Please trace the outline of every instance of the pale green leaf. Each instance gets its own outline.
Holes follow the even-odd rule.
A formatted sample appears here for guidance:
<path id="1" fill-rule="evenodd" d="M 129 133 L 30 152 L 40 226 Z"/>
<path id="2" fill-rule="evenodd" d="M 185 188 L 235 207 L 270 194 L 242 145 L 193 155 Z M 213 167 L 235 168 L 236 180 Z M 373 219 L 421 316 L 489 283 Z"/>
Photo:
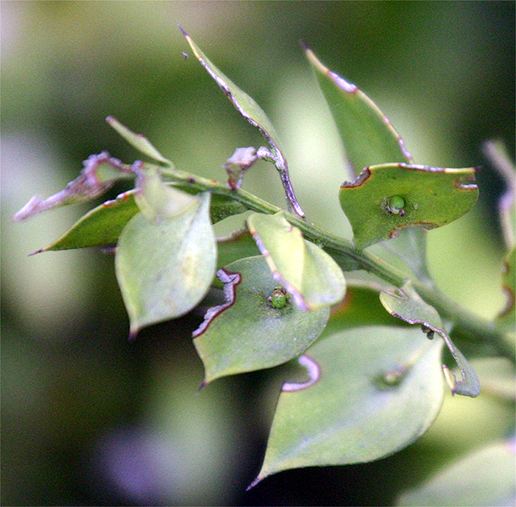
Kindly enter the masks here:
<path id="1" fill-rule="evenodd" d="M 410 444 L 425 432 L 438 414 L 443 398 L 443 379 L 439 367 L 442 342 L 430 341 L 416 330 L 408 328 L 384 327 L 364 327 L 336 332 L 327 337 L 327 331 L 303 356 L 311 378 L 305 389 L 293 390 L 292 384 L 286 384 L 290 390 L 281 392 L 272 426 L 263 466 L 255 483 L 270 475 L 287 469 L 312 466 L 339 465 L 371 461 L 391 454 Z"/>
<path id="2" fill-rule="evenodd" d="M 469 363 L 460 351 L 453 343 L 446 331 L 437 310 L 423 300 L 408 281 L 402 288 L 391 291 L 382 291 L 380 299 L 385 309 L 394 316 L 412 324 L 419 324 L 423 327 L 423 331 L 432 339 L 434 333 L 439 334 L 444 340 L 461 371 L 461 381 L 456 381 L 454 376 L 445 367 L 445 375 L 453 393 L 474 397 L 480 395 L 480 384 L 477 376 Z"/>
<path id="3" fill-rule="evenodd" d="M 471 209 L 478 199 L 478 188 L 474 182 L 475 168 L 447 169 L 416 165 L 396 164 L 384 164 L 366 168 L 353 182 L 344 182 L 340 189 L 340 204 L 351 224 L 354 236 L 353 240 L 357 248 L 363 248 L 372 244 L 395 237 L 406 227 L 415 226 L 431 229 L 445 225 L 461 217 Z"/>
<path id="4" fill-rule="evenodd" d="M 273 215 L 267 215 L 254 212 L 247 220 L 248 227 L 256 242 L 261 252 L 265 257 L 275 279 L 285 287 L 292 295 L 296 303 L 303 309 L 316 309 L 337 304 L 343 299 L 346 289 L 345 279 L 342 270 L 330 256 L 320 248 L 311 242 L 304 240 L 300 230 L 289 223 L 286 219 L 283 211 Z"/>
<path id="5" fill-rule="evenodd" d="M 208 310 L 204 323 L 194 334 L 194 343 L 205 368 L 205 382 L 210 382 L 219 377 L 276 366 L 302 354 L 317 338 L 323 330 L 329 317 L 329 307 L 313 311 L 301 311 L 292 301 L 289 295 L 275 281 L 262 255 L 238 260 L 217 273 L 219 278 L 224 284 L 226 303 Z"/>
<path id="6" fill-rule="evenodd" d="M 196 205 L 188 208 L 184 213 L 158 223 L 148 220 L 142 213 L 137 213 L 124 228 L 119 240 L 115 258 L 116 273 L 126 308 L 130 318 L 130 329 L 133 336 L 144 326 L 181 316 L 193 309 L 203 299 L 211 284 L 216 270 L 216 242 L 209 215 L 210 193 L 205 193 L 191 198 L 196 199 Z"/>
<path id="7" fill-rule="evenodd" d="M 124 125 L 113 116 L 108 116 L 105 121 L 133 147 L 151 159 L 167 165 L 168 166 L 172 167 L 173 163 L 159 152 L 145 136 L 134 132 Z"/>
<path id="8" fill-rule="evenodd" d="M 475 450 L 442 470 L 421 486 L 402 494 L 396 505 L 404 506 L 481 507 L 511 507 L 515 505 L 516 497 L 515 475 L 516 471 L 516 460 L 514 440 L 494 442 L 480 449 Z"/>
<path id="9" fill-rule="evenodd" d="M 271 150 L 271 159 L 274 163 L 278 171 L 285 190 L 286 196 L 295 213 L 299 216 L 304 217 L 304 214 L 296 198 L 289 176 L 287 162 L 279 143 L 278 136 L 270 120 L 260 106 L 246 93 L 238 87 L 210 61 L 197 45 L 181 28 L 184 35 L 191 47 L 196 57 L 203 66 L 218 85 L 240 114 L 251 124 L 259 129 L 269 145 Z"/>

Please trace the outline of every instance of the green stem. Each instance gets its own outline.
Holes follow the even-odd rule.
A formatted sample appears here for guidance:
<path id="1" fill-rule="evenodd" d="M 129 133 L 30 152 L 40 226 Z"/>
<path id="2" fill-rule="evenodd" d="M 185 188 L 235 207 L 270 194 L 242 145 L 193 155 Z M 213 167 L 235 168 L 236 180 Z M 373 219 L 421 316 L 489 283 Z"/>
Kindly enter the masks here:
<path id="1" fill-rule="evenodd" d="M 305 238 L 319 245 L 332 256 L 344 271 L 359 269 L 364 270 L 399 288 L 407 281 L 407 275 L 382 259 L 368 252 L 356 250 L 351 241 L 334 236 L 294 214 L 285 212 L 289 222 L 301 230 Z M 478 316 L 465 309 L 430 284 L 417 280 L 411 280 L 414 288 L 425 301 L 436 309 L 442 317 L 449 320 L 469 338 L 475 341 L 488 341 L 504 356 L 515 362 L 515 348 L 513 342 L 506 339 L 504 333 L 497 329 L 493 322 Z M 162 169 L 163 173 L 170 176 L 176 181 L 181 181 L 200 191 L 208 190 L 215 194 L 229 197 L 242 204 L 250 210 L 262 213 L 273 214 L 284 210 L 242 189 L 234 190 L 217 181 L 199 177 L 183 171 Z"/>

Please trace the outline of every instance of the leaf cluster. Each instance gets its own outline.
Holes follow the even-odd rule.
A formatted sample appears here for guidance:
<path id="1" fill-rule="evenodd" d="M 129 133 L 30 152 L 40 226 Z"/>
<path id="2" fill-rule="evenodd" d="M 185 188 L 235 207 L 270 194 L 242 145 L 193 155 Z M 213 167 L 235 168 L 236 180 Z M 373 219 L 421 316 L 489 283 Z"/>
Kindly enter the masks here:
<path id="1" fill-rule="evenodd" d="M 467 213 L 479 199 L 474 168 L 440 168 L 415 163 L 396 130 L 368 96 L 323 65 L 309 48 L 304 50 L 333 115 L 355 177 L 336 190 L 343 211 L 352 226 L 353 240 L 335 237 L 309 221 L 296 198 L 285 156 L 273 125 L 259 105 L 222 73 L 184 32 L 194 54 L 241 115 L 262 133 L 266 146 L 237 149 L 227 162 L 228 183 L 209 180 L 176 168 L 144 136 L 135 133 L 111 116 L 106 121 L 149 161 L 126 164 L 104 152 L 88 159 L 80 176 L 59 193 L 45 200 L 35 196 L 14 216 L 18 221 L 58 206 L 90 200 L 105 192 L 118 180 L 134 180 L 134 188 L 91 210 L 57 241 L 37 252 L 115 244 L 116 275 L 129 317 L 132 338 L 143 327 L 182 316 L 199 306 L 208 293 L 218 294 L 220 302 L 208 310 L 200 327 L 193 333 L 193 342 L 205 369 L 204 384 L 229 375 L 269 368 L 295 360 L 306 370 L 304 381 L 286 381 L 279 396 L 263 466 L 254 484 L 277 471 L 308 466 L 346 464 L 371 461 L 396 452 L 420 437 L 436 419 L 442 403 L 445 382 L 454 394 L 476 397 L 481 392 L 477 375 L 455 342 L 483 339 L 494 353 L 514 359 L 514 244 L 509 237 L 503 282 L 508 296 L 507 307 L 493 323 L 477 318 L 438 291 L 426 264 L 426 231 L 452 222 Z M 286 194 L 286 209 L 280 209 L 241 188 L 246 173 L 259 158 L 275 165 Z M 224 238 L 216 238 L 213 224 L 248 211 L 245 227 Z M 371 245 L 386 242 L 406 268 L 400 271 L 366 249 Z M 459 377 L 441 359 L 445 345 L 455 361 Z M 505 223 L 514 206 L 513 196 L 503 213 Z M 514 192 L 514 171 L 507 178 Z M 363 278 L 356 271 L 366 271 L 374 277 Z"/>

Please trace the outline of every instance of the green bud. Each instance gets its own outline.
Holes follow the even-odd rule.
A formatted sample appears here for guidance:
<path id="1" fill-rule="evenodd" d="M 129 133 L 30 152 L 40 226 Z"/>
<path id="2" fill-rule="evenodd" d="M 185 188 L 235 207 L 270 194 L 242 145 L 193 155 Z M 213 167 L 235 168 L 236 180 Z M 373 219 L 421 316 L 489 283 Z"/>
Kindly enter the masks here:
<path id="1" fill-rule="evenodd" d="M 273 308 L 277 309 L 281 309 L 288 305 L 288 296 L 283 288 L 275 288 L 271 295 L 269 296 L 268 301 L 269 305 Z"/>

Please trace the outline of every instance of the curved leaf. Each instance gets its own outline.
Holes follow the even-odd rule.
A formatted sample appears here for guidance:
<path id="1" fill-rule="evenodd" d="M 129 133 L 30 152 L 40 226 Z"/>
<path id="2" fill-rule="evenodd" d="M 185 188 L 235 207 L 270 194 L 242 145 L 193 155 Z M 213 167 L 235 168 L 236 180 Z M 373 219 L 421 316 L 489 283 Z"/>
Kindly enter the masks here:
<path id="1" fill-rule="evenodd" d="M 330 256 L 320 248 L 311 242 L 304 240 L 300 230 L 289 223 L 286 219 L 283 211 L 273 215 L 267 215 L 254 212 L 247 220 L 248 227 L 256 242 L 261 252 L 265 257 L 275 279 L 285 287 L 294 298 L 295 302 L 303 309 L 316 309 L 337 304 L 343 299 L 346 289 L 346 283 L 342 270 Z"/>
<path id="2" fill-rule="evenodd" d="M 282 290 L 272 276 L 263 255 L 238 260 L 217 273 L 219 278 L 225 285 L 226 303 L 209 310 L 205 321 L 194 334 L 194 343 L 205 368 L 205 383 L 224 376 L 276 366 L 302 354 L 317 338 L 322 332 L 329 317 L 329 309 L 325 308 L 308 312 L 300 310 Z"/>
<path id="3" fill-rule="evenodd" d="M 508 330 L 514 332 L 516 296 L 516 247 L 513 247 L 504 260 L 504 264 L 502 282 L 502 286 L 507 298 L 506 306 L 497 319 L 497 323 Z"/>
<path id="4" fill-rule="evenodd" d="M 127 166 L 117 159 L 112 157 L 106 151 L 96 155 L 92 155 L 83 162 L 83 168 L 77 178 L 66 185 L 65 189 L 45 199 L 35 195 L 13 216 L 13 220 L 20 221 L 29 218 L 45 211 L 66 205 L 91 201 L 106 192 L 117 180 L 133 179 L 135 175 L 131 167 Z"/>
<path id="5" fill-rule="evenodd" d="M 163 156 L 150 142 L 145 136 L 135 133 L 112 116 L 108 116 L 106 119 L 107 123 L 118 133 L 132 146 L 143 154 L 152 159 L 172 167 L 173 165 L 171 161 Z"/>
<path id="6" fill-rule="evenodd" d="M 123 229 L 128 222 L 139 210 L 134 198 L 135 191 L 131 190 L 118 195 L 116 199 L 107 201 L 90 211 L 82 217 L 62 236 L 49 246 L 36 252 L 52 251 L 109 245 L 117 242 Z M 213 224 L 230 216 L 246 212 L 246 207 L 228 197 L 219 195 L 212 195 L 210 206 L 210 216 Z M 197 194 L 191 188 L 183 185 L 174 184 L 174 188 L 190 193 Z"/>
<path id="7" fill-rule="evenodd" d="M 304 217 L 304 213 L 298 203 L 290 180 L 286 158 L 283 154 L 280 145 L 277 134 L 271 122 L 265 113 L 257 103 L 252 98 L 239 88 L 211 62 L 184 30 L 180 27 L 182 32 L 192 49 L 196 57 L 228 98 L 237 110 L 249 123 L 258 128 L 268 143 L 271 149 L 271 159 L 274 163 L 278 171 L 284 187 L 287 198 L 295 213 L 300 217 Z"/>
<path id="8" fill-rule="evenodd" d="M 398 162 L 411 163 L 412 159 L 405 147 L 401 138 L 384 115 L 371 99 L 355 86 L 325 67 L 317 58 L 311 50 L 307 49 L 306 54 L 314 70 L 322 91 L 327 101 L 343 142 L 347 157 L 356 174 L 364 168 L 373 165 Z"/>
<path id="9" fill-rule="evenodd" d="M 137 213 L 124 228 L 119 240 L 115 258 L 116 275 L 130 319 L 130 332 L 133 337 L 141 327 L 180 316 L 190 311 L 201 301 L 209 288 L 215 274 L 216 260 L 216 242 L 209 215 L 210 193 L 205 193 L 191 197 L 195 204 L 188 207 L 184 213 L 158 223 L 149 220 L 141 213 Z"/>
<path id="10" fill-rule="evenodd" d="M 234 232 L 230 235 L 222 238 L 217 238 L 218 252 L 218 257 L 217 266 L 219 269 L 240 259 L 256 256 L 260 254 L 255 242 L 247 229 L 243 229 Z"/>
<path id="11" fill-rule="evenodd" d="M 443 398 L 443 381 L 439 366 L 442 342 L 431 342 L 415 329 L 388 327 L 369 327 L 340 331 L 327 336 L 327 331 L 305 354 L 320 370 L 319 379 L 306 389 L 281 393 L 272 425 L 263 466 L 254 484 L 270 475 L 287 469 L 311 466 L 339 465 L 371 461 L 398 451 L 412 442 L 425 432 L 438 414 Z"/>
<path id="12" fill-rule="evenodd" d="M 499 507 L 509 507 L 515 505 L 516 498 L 515 475 L 515 452 L 514 441 L 500 441 L 474 451 L 448 466 L 424 484 L 417 488 L 402 494 L 396 505 L 407 506 L 455 506 L 482 507 L 486 506 Z"/>
<path id="13" fill-rule="evenodd" d="M 340 202 L 343 210 L 351 223 L 354 235 L 354 242 L 357 248 L 363 248 L 370 245 L 396 236 L 404 228 L 412 226 L 420 226 L 428 230 L 445 225 L 461 217 L 471 209 L 478 199 L 478 188 L 474 182 L 475 168 L 457 169 L 444 169 L 417 165 L 395 164 L 384 164 L 366 168 L 353 182 L 344 182 L 340 189 Z"/>
<path id="14" fill-rule="evenodd" d="M 480 395 L 480 384 L 477 376 L 469 363 L 460 351 L 453 343 L 445 330 L 440 316 L 437 311 L 420 297 L 408 281 L 401 289 L 396 289 L 392 292 L 382 291 L 380 299 L 385 309 L 394 316 L 412 324 L 420 324 L 431 340 L 434 333 L 438 333 L 444 340 L 461 371 L 462 379 L 457 382 L 454 375 L 449 372 L 447 367 L 443 366 L 445 375 L 453 394 L 459 394 L 474 397 Z"/>

